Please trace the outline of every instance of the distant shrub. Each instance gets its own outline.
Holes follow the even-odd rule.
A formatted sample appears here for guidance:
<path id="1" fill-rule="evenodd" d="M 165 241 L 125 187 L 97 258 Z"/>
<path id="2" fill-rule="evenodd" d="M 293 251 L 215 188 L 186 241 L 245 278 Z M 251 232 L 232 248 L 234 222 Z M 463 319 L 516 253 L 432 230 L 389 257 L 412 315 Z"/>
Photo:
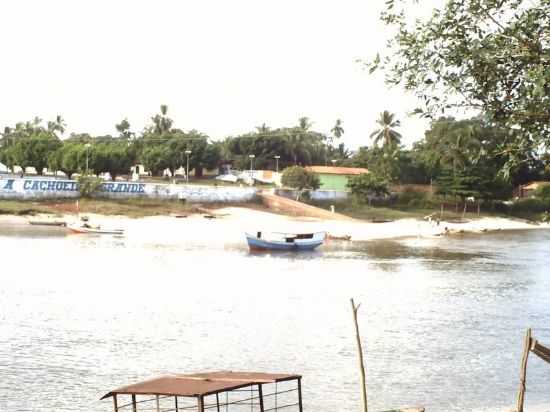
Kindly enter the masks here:
<path id="1" fill-rule="evenodd" d="M 546 199 L 532 198 L 526 198 L 515 201 L 509 208 L 509 213 L 513 215 L 530 214 L 537 214 L 545 212 L 550 210 L 550 198 Z"/>
<path id="2" fill-rule="evenodd" d="M 536 189 L 534 193 L 534 195 L 536 198 L 545 199 L 550 199 L 550 185 L 542 185 Z"/>
<path id="3" fill-rule="evenodd" d="M 100 190 L 102 185 L 103 181 L 102 179 L 94 176 L 83 175 L 78 177 L 78 186 L 81 197 L 88 198 Z"/>
<path id="4" fill-rule="evenodd" d="M 428 197 L 428 193 L 424 192 L 415 191 L 414 189 L 410 188 L 406 188 L 404 191 L 398 194 L 398 201 L 397 199 L 398 204 L 406 205 L 410 205 L 412 201 L 419 202 L 424 202 Z"/>
<path id="5" fill-rule="evenodd" d="M 351 191 L 351 193 L 359 199 L 366 201 L 371 202 L 373 197 L 384 197 L 390 194 L 389 185 L 386 180 L 371 173 L 363 173 L 349 179 L 347 186 Z"/>

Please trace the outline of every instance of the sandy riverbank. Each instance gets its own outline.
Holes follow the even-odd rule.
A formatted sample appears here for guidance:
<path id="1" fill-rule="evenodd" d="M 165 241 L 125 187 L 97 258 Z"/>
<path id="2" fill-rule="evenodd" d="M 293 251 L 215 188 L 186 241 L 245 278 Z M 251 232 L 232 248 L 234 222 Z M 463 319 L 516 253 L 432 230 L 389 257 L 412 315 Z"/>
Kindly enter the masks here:
<path id="1" fill-rule="evenodd" d="M 271 231 L 284 232 L 299 232 L 326 231 L 335 236 L 350 235 L 355 241 L 407 237 L 437 237 L 443 234 L 446 228 L 454 235 L 465 233 L 481 233 L 502 230 L 510 230 L 550 228 L 548 224 L 537 225 L 518 220 L 494 217 L 487 217 L 460 223 L 442 222 L 438 225 L 426 221 L 414 219 L 404 219 L 383 223 L 377 223 L 355 220 L 328 220 L 315 218 L 293 217 L 245 207 L 228 207 L 210 211 L 209 214 L 216 217 L 211 219 L 205 218 L 206 213 L 197 213 L 179 218 L 172 216 L 158 216 L 139 218 L 130 218 L 123 216 L 106 216 L 94 214 L 86 214 L 93 223 L 101 225 L 106 228 L 124 228 L 129 236 L 133 233 L 137 235 L 160 234 L 166 238 L 184 238 L 190 240 L 229 242 L 242 240 L 243 232 Z M 30 219 L 51 218 L 47 216 L 37 216 L 29 218 L 17 216 L 3 215 L 0 219 L 0 225 L 26 225 Z M 76 215 L 65 215 L 59 218 L 70 223 L 76 221 Z"/>

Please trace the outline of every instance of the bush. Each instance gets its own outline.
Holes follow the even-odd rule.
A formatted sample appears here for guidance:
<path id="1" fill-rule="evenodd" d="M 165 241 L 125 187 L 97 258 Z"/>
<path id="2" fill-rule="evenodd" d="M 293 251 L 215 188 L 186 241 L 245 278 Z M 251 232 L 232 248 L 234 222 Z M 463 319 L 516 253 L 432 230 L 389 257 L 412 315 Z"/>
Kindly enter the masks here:
<path id="1" fill-rule="evenodd" d="M 515 201 L 510 207 L 509 210 L 510 214 L 514 215 L 533 214 L 539 214 L 550 210 L 550 198 L 546 199 L 532 198 L 526 198 Z"/>
<path id="2" fill-rule="evenodd" d="M 282 175 L 281 180 L 282 185 L 299 191 L 296 201 L 297 199 L 298 201 L 304 190 L 317 190 L 320 186 L 320 181 L 318 176 L 308 171 L 304 168 L 299 166 L 293 166 L 285 169 Z"/>
<path id="3" fill-rule="evenodd" d="M 414 189 L 410 188 L 405 188 L 405 190 L 398 194 L 398 204 L 405 205 L 410 205 L 413 203 L 424 203 L 428 198 L 428 193 L 424 192 L 415 191 Z"/>
<path id="4" fill-rule="evenodd" d="M 550 199 L 550 185 L 542 185 L 536 189 L 534 193 L 535 197 L 542 199 Z"/>
<path id="5" fill-rule="evenodd" d="M 370 201 L 372 197 L 380 197 L 389 195 L 389 185 L 387 181 L 371 173 L 364 173 L 350 179 L 347 185 L 350 189 L 352 194 L 363 201 Z"/>
<path id="6" fill-rule="evenodd" d="M 96 177 L 87 175 L 83 175 L 78 177 L 78 184 L 79 190 L 81 197 L 87 198 L 92 197 L 94 193 L 98 192 L 100 190 L 103 183 L 103 179 Z"/>

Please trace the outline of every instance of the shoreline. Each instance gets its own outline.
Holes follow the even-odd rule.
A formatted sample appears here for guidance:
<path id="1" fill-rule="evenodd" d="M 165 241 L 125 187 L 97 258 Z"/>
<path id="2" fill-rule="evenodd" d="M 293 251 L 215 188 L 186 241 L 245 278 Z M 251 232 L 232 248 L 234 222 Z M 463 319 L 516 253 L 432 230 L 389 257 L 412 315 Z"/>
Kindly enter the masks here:
<path id="1" fill-rule="evenodd" d="M 535 224 L 513 219 L 498 217 L 485 217 L 469 220 L 463 223 L 442 222 L 438 225 L 434 222 L 411 218 L 399 219 L 391 222 L 377 223 L 360 220 L 337 220 L 290 216 L 255 207 L 232 206 L 212 209 L 198 207 L 194 210 L 187 213 L 149 216 L 137 218 L 119 215 L 105 215 L 94 213 L 82 213 L 93 222 L 109 228 L 124 228 L 129 234 L 134 233 L 141 235 L 161 235 L 165 238 L 170 238 L 175 235 L 185 238 L 203 241 L 213 240 L 230 242 L 242 238 L 243 232 L 271 231 L 295 233 L 302 232 L 324 231 L 333 236 L 351 236 L 351 241 L 362 241 L 407 238 L 439 238 L 473 234 L 494 233 L 498 231 L 541 229 L 550 228 L 549 224 Z M 63 213 L 57 216 L 46 214 L 37 214 L 33 216 L 24 216 L 5 214 L 0 216 L 0 227 L 28 225 L 30 220 L 64 220 L 70 224 L 78 222 L 76 214 Z"/>

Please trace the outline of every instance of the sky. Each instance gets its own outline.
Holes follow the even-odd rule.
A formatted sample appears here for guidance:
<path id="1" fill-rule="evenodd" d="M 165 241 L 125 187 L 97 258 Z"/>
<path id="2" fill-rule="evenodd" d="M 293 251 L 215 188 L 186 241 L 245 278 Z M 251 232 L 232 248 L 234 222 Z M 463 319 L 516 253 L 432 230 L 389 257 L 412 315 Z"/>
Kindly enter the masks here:
<path id="1" fill-rule="evenodd" d="M 68 132 L 88 132 L 93 135 L 116 134 L 114 125 L 127 117 L 134 131 L 141 131 L 162 104 L 167 104 L 176 127 L 186 130 L 197 129 L 216 139 L 247 132 L 264 123 L 271 127 L 293 126 L 301 116 L 310 117 L 314 130 L 329 133 L 337 118 L 343 121 L 345 144 L 352 148 L 372 144 L 369 135 L 376 127 L 375 120 L 384 109 L 394 112 L 402 124 L 400 129 L 405 146 L 423 137 L 428 121 L 406 115 L 419 105 L 415 97 L 398 88 L 390 89 L 384 83 L 382 74 L 371 76 L 356 59 L 368 59 L 383 50 L 390 33 L 377 17 L 384 6 L 384 0 L 345 1 L 263 0 L 200 1 L 168 0 L 142 1 L 20 0 L 0 2 L 0 39 L 3 61 L 0 67 L 0 128 L 37 117 L 49 120 L 61 113 L 68 126 Z M 429 11 L 437 0 L 422 2 L 420 13 Z"/>

